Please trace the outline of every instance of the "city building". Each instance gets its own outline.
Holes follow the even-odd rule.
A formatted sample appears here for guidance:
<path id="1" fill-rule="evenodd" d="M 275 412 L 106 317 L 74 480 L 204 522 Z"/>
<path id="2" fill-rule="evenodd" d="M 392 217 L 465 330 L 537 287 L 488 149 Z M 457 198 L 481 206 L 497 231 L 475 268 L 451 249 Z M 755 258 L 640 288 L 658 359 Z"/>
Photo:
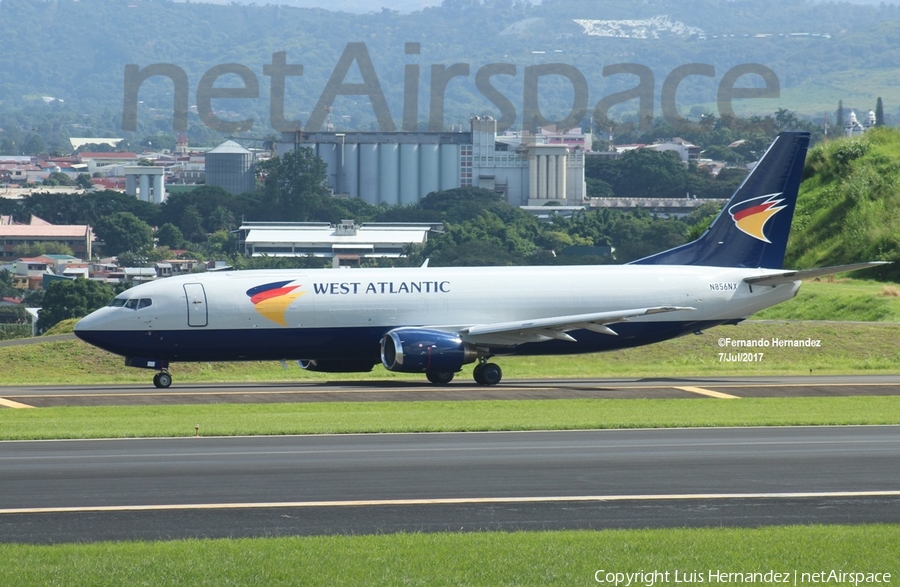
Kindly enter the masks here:
<path id="1" fill-rule="evenodd" d="M 278 154 L 283 154 L 296 147 L 310 147 L 327 165 L 327 185 L 336 193 L 361 198 L 371 204 L 407 205 L 414 204 L 431 192 L 470 186 L 488 189 L 503 195 L 509 203 L 518 206 L 539 206 L 552 202 L 562 205 L 581 205 L 585 196 L 583 136 L 574 132 L 532 135 L 515 134 L 497 135 L 497 122 L 489 116 L 471 118 L 471 132 L 321 132 L 305 133 L 298 137 L 295 133 L 283 133 Z"/>
<path id="2" fill-rule="evenodd" d="M 875 112 L 871 110 L 869 111 L 865 121 L 861 123 L 858 121 L 855 111 L 851 111 L 849 117 L 844 126 L 844 134 L 849 137 L 856 136 L 864 133 L 875 126 L 876 122 Z"/>
<path id="3" fill-rule="evenodd" d="M 0 261 L 8 261 L 17 259 L 16 248 L 23 245 L 32 245 L 37 243 L 52 242 L 60 243 L 71 249 L 76 256 L 82 259 L 91 259 L 94 236 L 89 225 L 52 225 L 32 216 L 31 224 L 6 224 L 0 223 Z"/>

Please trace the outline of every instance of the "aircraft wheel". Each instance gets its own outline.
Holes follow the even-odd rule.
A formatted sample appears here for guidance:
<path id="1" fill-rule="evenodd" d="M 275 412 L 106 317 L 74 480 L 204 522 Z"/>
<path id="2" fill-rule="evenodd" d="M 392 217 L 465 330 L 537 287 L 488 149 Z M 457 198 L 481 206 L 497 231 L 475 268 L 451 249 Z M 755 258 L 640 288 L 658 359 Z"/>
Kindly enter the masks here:
<path id="1" fill-rule="evenodd" d="M 153 382 L 156 388 L 167 388 L 171 385 L 172 381 L 171 375 L 165 372 L 158 372 L 153 378 Z"/>
<path id="2" fill-rule="evenodd" d="M 438 385 L 445 385 L 449 383 L 453 380 L 454 376 L 454 372 L 427 372 L 426 375 L 427 379 L 433 384 Z"/>
<path id="3" fill-rule="evenodd" d="M 480 385 L 484 385 L 486 384 L 483 378 L 484 364 L 480 363 L 474 367 L 473 373 L 473 377 L 476 383 Z"/>
<path id="4" fill-rule="evenodd" d="M 482 367 L 481 374 L 481 381 L 478 382 L 483 385 L 492 386 L 498 384 L 502 378 L 502 369 L 496 364 L 492 363 L 488 363 L 481 366 Z"/>

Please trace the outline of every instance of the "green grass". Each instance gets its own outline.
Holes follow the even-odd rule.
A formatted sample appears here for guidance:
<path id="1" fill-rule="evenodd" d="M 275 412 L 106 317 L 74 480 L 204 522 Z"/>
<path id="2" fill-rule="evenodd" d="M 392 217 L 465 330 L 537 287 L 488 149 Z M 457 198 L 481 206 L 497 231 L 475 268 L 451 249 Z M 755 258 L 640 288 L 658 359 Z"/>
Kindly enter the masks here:
<path id="1" fill-rule="evenodd" d="M 80 544 L 52 546 L 0 545 L 0 584 L 22 587 L 88 585 L 95 587 L 186 586 L 193 587 L 238 585 L 263 587 L 321 585 L 411 586 L 596 585 L 596 571 L 627 573 L 654 571 L 669 572 L 668 579 L 655 584 L 675 584 L 675 573 L 701 573 L 708 585 L 710 571 L 723 573 L 779 571 L 798 574 L 828 571 L 891 573 L 891 583 L 900 575 L 896 546 L 900 541 L 900 525 L 867 525 L 863 526 L 796 526 L 747 529 L 705 529 L 409 534 L 258 539 Z"/>
<path id="2" fill-rule="evenodd" d="M 654 345 L 599 354 L 541 357 L 499 357 L 494 360 L 502 366 L 505 379 L 534 378 L 627 377 L 683 377 L 709 375 L 813 374 L 896 373 L 900 364 L 900 323 L 845 324 L 748 321 L 737 326 L 723 326 L 712 329 L 699 336 L 690 335 Z M 151 384 L 152 371 L 124 367 L 123 359 L 76 340 L 0 348 L 0 364 L 3 385 L 131 383 Z M 329 374 L 305 372 L 291 362 L 287 371 L 277 362 L 204 363 L 175 363 L 171 369 L 176 384 L 202 382 L 268 382 L 275 381 L 308 382 L 399 379 L 425 381 L 424 376 L 388 372 L 379 365 L 370 373 Z M 742 340 L 771 339 L 812 339 L 822 341 L 819 348 L 765 348 L 762 362 L 730 363 L 720 361 L 719 352 L 739 349 L 719 347 L 719 339 L 725 337 Z M 470 364 L 457 377 L 471 382 Z"/>
<path id="3" fill-rule="evenodd" d="M 0 439 L 15 440 L 73 438 L 181 437 L 194 435 L 196 425 L 204 436 L 472 431 L 740 426 L 900 424 L 900 396 L 854 396 L 818 398 L 749 398 L 733 400 L 692 399 L 658 399 L 494 400 L 409 402 L 338 402 L 316 403 L 170 405 L 163 406 L 69 407 L 0 410 Z"/>
<path id="4" fill-rule="evenodd" d="M 753 320 L 774 319 L 780 320 L 889 322 L 900 323 L 900 286 L 895 284 L 868 280 L 837 278 L 804 282 L 797 297 L 793 299 L 765 310 L 754 315 Z"/>

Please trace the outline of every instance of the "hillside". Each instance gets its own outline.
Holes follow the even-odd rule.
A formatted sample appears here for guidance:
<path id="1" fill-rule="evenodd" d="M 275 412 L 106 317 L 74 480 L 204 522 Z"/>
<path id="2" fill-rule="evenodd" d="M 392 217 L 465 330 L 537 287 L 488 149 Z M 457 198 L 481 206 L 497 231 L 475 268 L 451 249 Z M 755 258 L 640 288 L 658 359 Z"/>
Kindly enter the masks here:
<path id="1" fill-rule="evenodd" d="M 801 186 L 785 263 L 789 267 L 804 268 L 873 260 L 900 261 L 900 129 L 874 129 L 862 137 L 830 141 L 815 147 L 808 154 L 804 180 Z M 900 277 L 900 268 L 896 264 L 880 271 L 879 276 Z"/>
<path id="2" fill-rule="evenodd" d="M 780 99 L 736 100 L 737 111 L 769 114 L 781 106 L 819 119 L 843 98 L 845 108 L 871 109 L 877 96 L 885 95 L 887 120 L 900 119 L 898 104 L 891 102 L 894 66 L 900 59 L 900 8 L 894 5 L 867 7 L 841 2 L 816 4 L 800 0 L 700 0 L 688 3 L 671 0 L 649 0 L 640 3 L 605 0 L 545 0 L 537 5 L 519 0 L 451 0 L 408 13 L 388 9 L 366 14 L 343 13 L 341 1 L 332 4 L 337 11 L 276 5 L 213 4 L 159 0 L 4 0 L 0 4 L 0 37 L 5 41 L 0 57 L 0 114 L 26 111 L 46 114 L 63 134 L 108 136 L 121 126 L 125 64 L 173 63 L 188 75 L 191 105 L 203 74 L 217 64 L 236 63 L 248 67 L 260 82 L 258 99 L 215 100 L 215 109 L 231 113 L 225 118 L 254 120 L 254 131 L 265 133 L 269 127 L 269 79 L 262 70 L 276 52 L 285 51 L 289 64 L 304 64 L 303 77 L 288 78 L 285 109 L 288 118 L 307 120 L 348 42 L 365 42 L 394 121 L 403 117 L 405 65 L 420 67 L 418 121 L 426 123 L 429 111 L 432 67 L 469 63 L 469 73 L 448 80 L 444 125 L 464 124 L 473 113 L 498 114 L 496 106 L 476 88 L 475 73 L 486 64 L 513 63 L 516 75 L 496 74 L 491 83 L 515 105 L 521 126 L 525 67 L 555 63 L 569 64 L 583 74 L 589 88 L 588 113 L 600 99 L 635 87 L 635 75 L 603 75 L 604 67 L 625 62 L 646 65 L 653 73 L 655 111 L 659 113 L 663 81 L 677 67 L 692 63 L 713 65 L 715 76 L 688 75 L 677 88 L 678 105 L 685 115 L 693 108 L 715 110 L 718 85 L 727 70 L 745 63 L 763 64 L 774 71 L 781 85 Z M 172 84 L 155 77 L 141 86 L 138 135 L 172 131 Z M 571 84 L 559 75 L 542 78 L 539 88 L 541 112 L 558 120 L 568 113 L 572 103 Z M 343 129 L 372 129 L 376 119 L 367 97 L 337 98 L 332 116 Z M 10 116 L 0 120 L 0 129 L 10 132 L 20 125 L 40 126 Z M 632 115 L 633 101 L 613 110 L 616 116 Z M 420 54 L 405 54 L 406 42 L 421 42 Z M 192 114 L 192 141 L 201 134 L 200 121 Z M 353 66 L 346 83 L 359 83 L 359 71 Z"/>

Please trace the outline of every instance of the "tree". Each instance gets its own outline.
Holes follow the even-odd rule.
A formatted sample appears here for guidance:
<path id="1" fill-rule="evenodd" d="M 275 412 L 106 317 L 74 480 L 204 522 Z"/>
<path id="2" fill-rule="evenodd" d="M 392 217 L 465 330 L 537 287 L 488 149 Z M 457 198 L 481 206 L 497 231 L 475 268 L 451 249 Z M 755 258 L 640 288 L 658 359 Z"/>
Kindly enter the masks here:
<path id="1" fill-rule="evenodd" d="M 80 173 L 75 180 L 77 185 L 83 189 L 87 190 L 93 188 L 90 175 L 84 173 Z"/>
<path id="2" fill-rule="evenodd" d="M 73 256 L 73 250 L 62 242 L 52 241 L 47 242 L 35 242 L 31 244 L 25 244 L 14 247 L 14 255 L 19 258 L 38 257 L 42 255 L 52 254 Z"/>
<path id="3" fill-rule="evenodd" d="M 45 151 L 46 146 L 44 140 L 39 134 L 33 133 L 29 133 L 22 144 L 21 148 L 22 154 L 29 155 L 37 155 Z"/>
<path id="4" fill-rule="evenodd" d="M 185 208 L 180 225 L 187 240 L 194 243 L 200 243 L 206 241 L 206 233 L 203 227 L 202 217 L 197 206 L 192 204 Z"/>
<path id="5" fill-rule="evenodd" d="M 43 332 L 62 320 L 82 317 L 107 304 L 115 294 L 113 289 L 105 283 L 84 279 L 54 281 L 47 287 L 43 297 L 43 304 L 38 315 L 37 330 Z"/>
<path id="6" fill-rule="evenodd" d="M 844 110 L 842 100 L 839 100 L 838 107 L 836 114 L 835 124 L 838 128 L 838 132 L 842 134 L 844 127 Z"/>
<path id="7" fill-rule="evenodd" d="M 114 256 L 124 252 L 140 252 L 151 248 L 153 243 L 151 226 L 138 218 L 130 212 L 118 212 L 98 220 L 94 227 L 94 231 L 98 238 L 104 243 L 103 250 L 108 255 Z"/>
<path id="8" fill-rule="evenodd" d="M 879 127 L 885 125 L 884 116 L 884 112 L 882 98 L 878 97 L 877 99 L 875 113 L 875 126 Z"/>
<path id="9" fill-rule="evenodd" d="M 12 273 L 7 269 L 2 269 L 0 272 L 0 297 L 9 297 L 18 296 L 21 292 L 14 288 L 12 284 Z"/>
<path id="10" fill-rule="evenodd" d="M 263 209 L 267 219 L 289 221 L 325 220 L 329 206 L 326 184 L 326 165 L 310 148 L 302 147 L 291 151 L 280 157 L 274 157 L 258 166 L 265 179 L 264 184 Z"/>
<path id="11" fill-rule="evenodd" d="M 77 185 L 76 181 L 66 174 L 61 172 L 51 172 L 48 177 L 48 178 L 43 181 L 43 185 L 54 186 L 75 186 Z"/>
<path id="12" fill-rule="evenodd" d="M 185 240 L 182 232 L 178 227 L 171 223 L 165 223 L 156 232 L 156 238 L 158 246 L 167 247 L 171 249 L 180 249 L 184 244 Z"/>

